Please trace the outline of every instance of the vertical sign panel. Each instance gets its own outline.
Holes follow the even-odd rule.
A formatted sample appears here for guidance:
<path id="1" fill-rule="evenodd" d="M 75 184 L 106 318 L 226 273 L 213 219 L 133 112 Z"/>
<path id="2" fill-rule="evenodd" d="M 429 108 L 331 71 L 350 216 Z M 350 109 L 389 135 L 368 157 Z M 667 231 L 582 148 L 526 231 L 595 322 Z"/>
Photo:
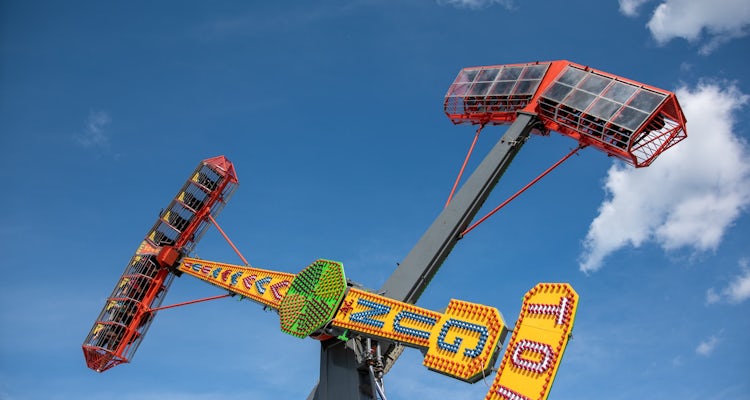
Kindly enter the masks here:
<path id="1" fill-rule="evenodd" d="M 548 396 L 572 330 L 579 297 L 569 284 L 558 283 L 539 283 L 525 295 L 522 309 L 493 385 L 487 395 L 485 400 L 543 400 Z"/>

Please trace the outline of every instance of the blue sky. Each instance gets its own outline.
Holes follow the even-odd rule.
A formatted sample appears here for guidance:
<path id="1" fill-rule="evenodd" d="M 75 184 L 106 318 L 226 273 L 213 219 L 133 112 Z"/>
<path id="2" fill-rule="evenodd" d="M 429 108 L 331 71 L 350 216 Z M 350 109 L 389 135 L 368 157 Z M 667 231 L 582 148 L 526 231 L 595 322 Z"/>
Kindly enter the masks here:
<path id="1" fill-rule="evenodd" d="M 746 0 L 625 0 L 587 1 L 451 0 L 275 2 L 55 2 L 3 0 L 0 4 L 0 172 L 4 186 L 0 232 L 3 273 L 0 289 L 0 399 L 304 399 L 318 378 L 318 343 L 281 334 L 277 316 L 252 303 L 226 299 L 163 311 L 158 315 L 132 362 L 101 374 L 86 369 L 80 346 L 124 266 L 157 216 L 200 160 L 223 153 L 236 164 L 241 186 L 218 219 L 253 266 L 295 273 L 319 257 L 343 262 L 349 278 L 378 289 L 440 211 L 473 136 L 473 126 L 453 126 L 442 112 L 443 95 L 461 67 L 565 59 L 676 92 L 688 118 L 688 138 L 645 169 L 633 170 L 590 148 L 573 158 L 461 241 L 417 304 L 438 311 L 454 298 L 496 306 L 511 324 L 517 317 L 523 294 L 538 282 L 570 282 L 581 297 L 576 326 L 550 399 L 750 399 L 750 215 L 749 103 L 750 5 Z M 470 385 L 427 371 L 417 351 L 407 351 L 385 380 L 389 399 L 427 398 L 482 399 L 488 388 L 483 382 Z M 569 138 L 555 135 L 530 139 L 486 203 L 489 210 L 576 146 Z M 165 304 L 220 294 L 220 290 L 187 276 L 175 280 Z M 213 229 L 196 248 L 198 257 L 241 263 Z M 469 168 L 473 168 L 506 128 L 485 128 Z"/>

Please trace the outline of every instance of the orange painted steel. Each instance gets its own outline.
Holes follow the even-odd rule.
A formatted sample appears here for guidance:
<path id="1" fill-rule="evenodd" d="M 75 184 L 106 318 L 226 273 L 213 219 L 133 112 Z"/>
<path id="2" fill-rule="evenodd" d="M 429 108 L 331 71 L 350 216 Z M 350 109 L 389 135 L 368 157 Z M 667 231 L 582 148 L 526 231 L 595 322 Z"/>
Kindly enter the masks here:
<path id="1" fill-rule="evenodd" d="M 130 361 L 149 327 L 167 292 L 175 275 L 172 271 L 180 259 L 190 253 L 209 225 L 208 216 L 218 214 L 231 196 L 239 182 L 232 163 L 222 155 L 202 161 L 149 231 L 137 249 L 104 306 L 82 346 L 83 351 L 88 367 L 98 372 L 102 372 L 122 363 Z"/>
<path id="2" fill-rule="evenodd" d="M 447 207 L 450 203 L 462 177 L 469 160 L 472 154 L 481 132 L 484 126 L 484 123 L 478 127 L 471 145 L 469 149 L 456 179 L 446 202 L 445 207 Z"/>
<path id="3" fill-rule="evenodd" d="M 554 164 L 548 168 L 527 184 L 484 216 L 471 225 L 462 232 L 458 237 L 462 238 L 476 227 L 489 218 L 524 192 L 564 162 L 575 154 L 580 150 L 586 146 L 581 144 L 563 157 Z"/>
<path id="4" fill-rule="evenodd" d="M 511 124 L 520 112 L 538 115 L 542 125 L 534 132 L 543 135 L 555 131 L 637 167 L 646 167 L 665 151 L 687 137 L 685 117 L 674 93 L 565 60 L 473 67 L 462 69 L 447 92 L 444 102 L 444 111 L 453 123 L 490 124 Z"/>

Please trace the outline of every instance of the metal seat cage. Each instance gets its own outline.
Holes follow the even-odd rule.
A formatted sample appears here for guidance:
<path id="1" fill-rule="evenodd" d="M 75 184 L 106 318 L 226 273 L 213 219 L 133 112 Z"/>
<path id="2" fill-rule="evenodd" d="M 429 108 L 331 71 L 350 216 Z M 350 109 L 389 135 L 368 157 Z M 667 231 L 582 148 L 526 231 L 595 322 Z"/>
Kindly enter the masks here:
<path id="1" fill-rule="evenodd" d="M 196 243 L 200 240 L 208 227 L 208 223 L 204 218 L 203 207 L 207 202 L 211 202 L 211 207 L 207 214 L 218 215 L 237 188 L 236 180 L 224 177 L 209 164 L 202 164 L 194 172 L 191 179 L 187 180 L 176 196 L 161 215 L 146 237 L 154 246 L 174 246 L 182 249 L 185 254 L 192 252 Z M 197 214 L 201 220 L 196 228 L 192 224 Z M 191 228 L 187 236 L 182 233 Z M 221 193 L 214 193 L 217 189 L 221 189 Z"/>
<path id="2" fill-rule="evenodd" d="M 467 68 L 461 70 L 446 95 L 444 109 L 454 123 L 470 122 L 475 123 L 482 123 L 509 124 L 515 120 L 515 113 L 527 107 L 533 98 L 550 64 L 514 64 L 507 65 Z"/>
<path id="3" fill-rule="evenodd" d="M 647 166 L 661 153 L 686 137 L 684 115 L 673 93 L 638 83 L 627 79 L 562 60 L 558 61 L 464 68 L 460 72 L 445 96 L 444 110 L 453 123 L 492 124 L 508 124 L 514 121 L 519 111 L 537 114 L 548 131 L 555 131 L 621 159 L 637 167 Z"/>
<path id="4" fill-rule="evenodd" d="M 159 266 L 154 255 L 135 255 L 127 266 L 125 271 L 106 303 L 84 343 L 85 355 L 90 366 L 96 365 L 96 369 L 100 372 L 124 362 L 129 362 L 139 346 L 153 319 L 149 309 L 160 306 L 175 276 Z"/>
<path id="5" fill-rule="evenodd" d="M 161 265 L 157 258 L 160 252 L 167 247 L 175 248 L 182 255 L 189 254 L 205 232 L 209 223 L 206 219 L 212 215 L 218 215 L 236 189 L 238 181 L 232 164 L 222 156 L 202 161 L 150 230 L 130 261 L 83 344 L 84 353 L 89 367 L 100 372 L 131 360 L 153 319 L 152 309 L 160 306 L 174 278 L 167 265 Z"/>

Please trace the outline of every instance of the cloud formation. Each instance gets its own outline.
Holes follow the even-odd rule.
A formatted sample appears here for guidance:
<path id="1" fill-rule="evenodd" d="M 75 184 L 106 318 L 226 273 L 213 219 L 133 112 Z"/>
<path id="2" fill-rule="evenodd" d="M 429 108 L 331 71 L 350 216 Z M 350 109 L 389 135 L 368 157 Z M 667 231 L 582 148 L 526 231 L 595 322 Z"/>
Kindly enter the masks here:
<path id="1" fill-rule="evenodd" d="M 106 129 L 111 122 L 111 117 L 106 111 L 95 111 L 91 110 L 84 124 L 84 131 L 76 137 L 78 143 L 85 148 L 100 147 L 107 146 L 109 139 Z"/>
<path id="2" fill-rule="evenodd" d="M 587 272 L 598 270 L 607 256 L 628 245 L 638 247 L 647 242 L 655 242 L 666 251 L 685 248 L 700 252 L 716 249 L 726 231 L 750 203 L 750 161 L 746 143 L 734 133 L 735 113 L 748 102 L 748 97 L 731 84 L 702 83 L 693 89 L 681 86 L 676 93 L 687 119 L 688 138 L 663 154 L 649 168 L 635 169 L 616 162 L 609 170 L 605 184 L 606 198 L 599 208 L 599 214 L 592 222 L 583 244 L 584 248 L 579 266 L 582 271 Z"/>
<path id="3" fill-rule="evenodd" d="M 650 0 L 619 0 L 620 11 L 627 16 L 633 17 L 638 15 L 638 8 L 643 4 Z"/>
<path id="4" fill-rule="evenodd" d="M 710 356 L 715 349 L 719 342 L 719 339 L 717 335 L 713 335 L 700 343 L 696 348 L 696 353 L 703 356 Z"/>
<path id="5" fill-rule="evenodd" d="M 513 8 L 513 0 L 437 0 L 438 5 L 448 5 L 460 8 L 477 9 L 481 9 L 495 5 L 500 5 L 507 9 Z"/>
<path id="6" fill-rule="evenodd" d="M 711 287 L 707 292 L 706 301 L 709 304 L 717 303 L 723 301 L 736 304 L 744 301 L 750 298 L 750 259 L 744 258 L 739 263 L 742 269 L 742 273 L 734 277 L 730 283 L 723 289 L 719 291 Z"/>
<path id="7" fill-rule="evenodd" d="M 660 44 L 664 44 L 675 38 L 683 38 L 692 43 L 700 44 L 699 53 L 708 54 L 727 41 L 747 35 L 750 24 L 750 4 L 745 0 L 718 0 L 706 1 L 684 0 L 663 0 L 653 11 L 647 26 L 653 38 Z M 632 17 L 638 15 L 638 8 L 650 0 L 619 0 L 620 10 L 624 15 Z"/>

